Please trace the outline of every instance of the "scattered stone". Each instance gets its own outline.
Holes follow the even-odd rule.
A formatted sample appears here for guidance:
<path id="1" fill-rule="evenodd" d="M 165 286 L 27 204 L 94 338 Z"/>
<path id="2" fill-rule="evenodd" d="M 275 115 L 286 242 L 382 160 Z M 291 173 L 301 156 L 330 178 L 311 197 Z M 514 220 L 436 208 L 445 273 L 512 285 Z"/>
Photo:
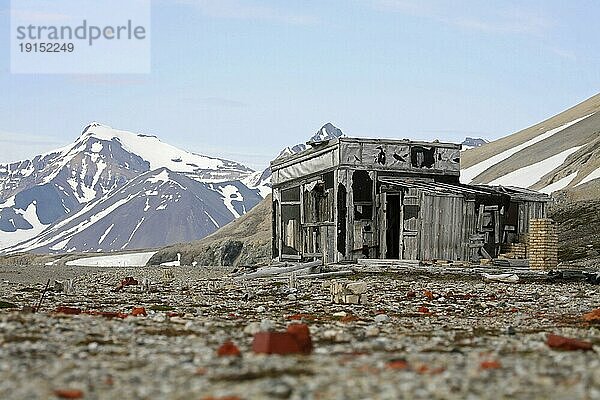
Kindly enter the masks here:
<path id="1" fill-rule="evenodd" d="M 375 323 L 379 323 L 378 324 L 387 322 L 390 320 L 389 316 L 388 316 L 384 314 L 378 314 L 374 319 Z"/>
<path id="2" fill-rule="evenodd" d="M 167 318 L 164 314 L 160 313 L 156 313 L 152 318 L 153 321 L 158 322 L 162 322 L 166 321 L 166 317 Z"/>
<path id="3" fill-rule="evenodd" d="M 274 330 L 275 326 L 275 323 L 272 321 L 268 319 L 262 319 L 260 323 L 260 330 L 263 331 L 270 331 Z"/>
<path id="4" fill-rule="evenodd" d="M 338 304 L 367 304 L 366 292 L 367 288 L 366 283 L 362 282 L 338 281 L 336 280 L 331 282 L 330 290 L 332 302 Z M 352 289 L 348 289 L 349 285 Z"/>
<path id="5" fill-rule="evenodd" d="M 254 335 L 259 332 L 261 331 L 261 326 L 260 322 L 255 321 L 250 323 L 244 328 L 243 332 L 249 335 Z"/>
<path id="6" fill-rule="evenodd" d="M 358 295 L 366 293 L 368 288 L 367 283 L 363 281 L 357 281 L 359 282 L 354 282 L 346 284 L 346 290 L 347 290 L 352 293 Z"/>
<path id="7" fill-rule="evenodd" d="M 369 326 L 365 329 L 365 336 L 368 337 L 375 337 L 379 335 L 380 331 L 378 327 L 373 325 Z"/>
<path id="8" fill-rule="evenodd" d="M 561 334 L 595 344 L 598 324 L 584 317 L 600 305 L 600 290 L 580 279 L 558 283 L 525 278 L 518 284 L 484 283 L 473 274 L 456 270 L 456 276 L 445 275 L 441 280 L 434 268 L 419 266 L 359 275 L 369 288 L 367 305 L 332 305 L 329 290 L 321 290 L 320 279 L 298 279 L 297 301 L 289 302 L 287 280 L 258 279 L 240 282 L 230 279 L 225 268 L 173 268 L 176 278 L 170 283 L 161 282 L 162 268 L 72 268 L 0 267 L 0 292 L 2 299 L 20 307 L 0 311 L 0 399 L 57 398 L 52 390 L 77 385 L 86 398 L 220 398 L 234 395 L 243 398 L 346 398 L 350 399 L 385 398 L 596 398 L 600 390 L 600 360 L 594 351 L 557 352 L 544 343 L 548 326 L 559 326 Z M 261 331 L 261 320 L 293 340 L 295 354 L 273 356 L 252 351 L 253 336 Z M 70 297 L 48 290 L 43 309 L 53 312 L 30 313 L 15 312 L 25 305 L 35 305 L 48 279 L 65 281 L 74 275 L 78 292 Z M 114 279 L 139 273 L 158 284 L 159 291 L 149 292 L 134 287 L 112 294 Z M 218 357 L 218 348 L 230 340 L 245 357 Z M 58 316 L 52 311 L 63 306 L 80 309 L 83 316 Z M 281 328 L 291 321 L 309 322 L 310 337 L 303 328 Z M 312 352 L 306 356 L 298 338 L 311 337 Z M 148 317 L 131 318 L 133 306 L 147 309 Z M 377 324 L 373 319 L 379 314 L 388 315 L 390 322 Z M 241 300 L 245 293 L 256 293 L 255 301 Z M 423 294 L 424 287 L 433 293 L 432 301 Z M 125 311 L 131 317 L 123 320 L 116 316 Z"/>
<path id="9" fill-rule="evenodd" d="M 485 281 L 493 282 L 514 283 L 519 282 L 519 277 L 515 274 L 495 274 L 497 275 L 492 274 L 482 273 L 482 275 Z"/>

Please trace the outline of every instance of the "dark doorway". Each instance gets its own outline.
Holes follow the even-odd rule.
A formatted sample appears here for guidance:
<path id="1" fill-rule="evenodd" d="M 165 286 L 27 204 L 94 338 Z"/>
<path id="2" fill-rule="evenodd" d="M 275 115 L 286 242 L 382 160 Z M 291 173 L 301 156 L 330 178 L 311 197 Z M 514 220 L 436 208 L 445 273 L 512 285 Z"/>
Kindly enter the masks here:
<path id="1" fill-rule="evenodd" d="M 388 259 L 401 259 L 400 251 L 401 207 L 401 199 L 400 194 L 396 193 L 387 193 L 386 216 L 386 253 L 385 257 Z"/>

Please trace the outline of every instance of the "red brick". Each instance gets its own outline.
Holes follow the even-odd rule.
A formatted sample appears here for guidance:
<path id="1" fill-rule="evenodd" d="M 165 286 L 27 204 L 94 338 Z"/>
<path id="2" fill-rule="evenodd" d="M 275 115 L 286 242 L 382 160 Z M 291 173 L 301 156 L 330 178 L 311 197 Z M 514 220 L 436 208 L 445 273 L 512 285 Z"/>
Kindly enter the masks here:
<path id="1" fill-rule="evenodd" d="M 287 332 L 291 334 L 295 337 L 298 344 L 300 348 L 301 353 L 306 354 L 310 354 L 313 348 L 310 334 L 310 330 L 306 324 L 292 324 L 287 327 Z"/>
<path id="2" fill-rule="evenodd" d="M 303 352 L 297 340 L 295 335 L 288 332 L 260 332 L 255 334 L 252 345 L 252 349 L 255 353 L 274 354 L 286 355 L 287 354 L 299 354 Z"/>
<path id="3" fill-rule="evenodd" d="M 501 363 L 499 361 L 493 360 L 485 360 L 480 363 L 480 369 L 486 370 L 491 369 L 498 369 L 502 367 Z"/>
<path id="4" fill-rule="evenodd" d="M 168 312 L 167 311 L 166 316 L 170 318 L 175 317 L 182 317 L 186 314 L 185 313 L 175 312 Z"/>
<path id="5" fill-rule="evenodd" d="M 83 398 L 84 394 L 81 390 L 73 389 L 58 389 L 54 390 L 54 395 L 59 398 L 64 399 L 79 399 Z"/>
<path id="6" fill-rule="evenodd" d="M 397 359 L 399 360 L 394 360 L 390 361 L 386 364 L 386 368 L 390 369 L 399 370 L 404 370 L 408 368 L 408 364 L 405 360 Z"/>
<path id="7" fill-rule="evenodd" d="M 586 351 L 594 349 L 592 343 L 576 339 L 564 337 L 558 335 L 550 334 L 547 338 L 547 344 L 550 348 L 569 351 L 581 350 Z"/>
<path id="8" fill-rule="evenodd" d="M 227 341 L 221 345 L 218 349 L 217 351 L 217 355 L 221 357 L 226 356 L 241 356 L 241 353 L 239 349 L 234 343 L 230 341 Z"/>
<path id="9" fill-rule="evenodd" d="M 147 313 L 144 307 L 134 307 L 132 310 L 131 315 L 134 316 L 147 316 Z"/>
<path id="10" fill-rule="evenodd" d="M 584 321 L 589 322 L 600 323 L 600 309 L 596 309 L 586 314 L 585 313 L 583 317 Z"/>
<path id="11" fill-rule="evenodd" d="M 351 314 L 345 316 L 340 319 L 341 322 L 346 323 L 358 321 L 361 319 L 356 316 Z"/>
<path id="12" fill-rule="evenodd" d="M 77 315 L 81 313 L 82 311 L 81 309 L 77 308 L 62 306 L 60 306 L 56 308 L 55 312 L 58 313 L 72 315 Z"/>
<path id="13" fill-rule="evenodd" d="M 113 318 L 119 318 L 123 319 L 127 317 L 129 315 L 128 314 L 117 312 L 107 312 L 91 310 L 90 311 L 86 311 L 85 314 L 93 315 L 95 316 L 99 316 L 110 319 Z"/>
<path id="14" fill-rule="evenodd" d="M 125 279 L 121 281 L 121 285 L 125 286 L 134 285 L 138 285 L 138 281 L 132 277 L 126 277 Z"/>
<path id="15" fill-rule="evenodd" d="M 286 316 L 286 319 L 291 320 L 300 320 L 305 319 L 303 320 L 308 320 L 312 321 L 316 319 L 316 316 L 315 316 L 311 314 L 297 313 L 299 314 L 295 314 Z"/>

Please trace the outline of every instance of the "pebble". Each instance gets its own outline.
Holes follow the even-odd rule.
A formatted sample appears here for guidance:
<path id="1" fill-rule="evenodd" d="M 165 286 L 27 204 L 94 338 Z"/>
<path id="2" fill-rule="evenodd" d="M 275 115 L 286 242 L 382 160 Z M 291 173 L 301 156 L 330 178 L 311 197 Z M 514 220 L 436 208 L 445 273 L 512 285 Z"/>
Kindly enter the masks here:
<path id="1" fill-rule="evenodd" d="M 273 331 L 275 327 L 275 323 L 271 320 L 267 319 L 262 319 L 259 326 L 260 327 L 260 331 Z"/>
<path id="2" fill-rule="evenodd" d="M 384 323 L 389 321 L 390 320 L 389 316 L 388 316 L 384 314 L 378 314 L 374 319 L 375 323 Z"/>
<path id="3" fill-rule="evenodd" d="M 161 268 L 83 268 L 30 266 L 26 267 L 1 267 L 0 299 L 23 307 L 36 304 L 47 279 L 65 281 L 73 278 L 77 291 L 71 295 L 48 293 L 38 314 L 0 308 L 0 399 L 46 398 L 57 389 L 77 389 L 90 398 L 319 398 L 357 399 L 436 398 L 598 398 L 600 394 L 600 360 L 595 352 L 563 352 L 550 349 L 545 341 L 549 333 L 595 343 L 600 335 L 600 326 L 582 324 L 578 317 L 599 306 L 600 290 L 586 283 L 538 283 L 524 279 L 518 284 L 483 283 L 467 275 L 438 277 L 433 269 L 427 272 L 407 270 L 399 274 L 363 274 L 360 279 L 368 285 L 369 303 L 364 305 L 332 305 L 329 292 L 321 280 L 297 280 L 296 301 L 285 301 L 291 290 L 269 279 L 241 282 L 230 279 L 227 268 L 173 268 L 174 280 L 163 283 Z M 251 352 L 253 335 L 262 330 L 284 332 L 289 323 L 307 323 L 315 350 L 309 356 L 270 356 Z M 100 311 L 129 313 L 133 307 L 146 307 L 148 318 L 109 318 L 87 315 L 54 315 L 51 311 L 61 306 Z M 110 290 L 126 276 L 154 282 L 151 294 L 131 285 L 116 294 Z M 217 357 L 218 347 L 230 339 L 239 349 L 242 357 Z M 435 294 L 433 301 L 421 295 L 423 287 Z M 482 363 L 501 368 L 481 370 Z M 158 304 L 171 310 L 151 311 Z M 419 295 L 412 297 L 405 295 L 412 290 Z M 417 311 L 426 306 L 428 314 Z"/>
<path id="4" fill-rule="evenodd" d="M 373 325 L 366 327 L 365 332 L 365 336 L 370 337 L 375 337 L 379 335 L 380 331 L 378 327 Z"/>

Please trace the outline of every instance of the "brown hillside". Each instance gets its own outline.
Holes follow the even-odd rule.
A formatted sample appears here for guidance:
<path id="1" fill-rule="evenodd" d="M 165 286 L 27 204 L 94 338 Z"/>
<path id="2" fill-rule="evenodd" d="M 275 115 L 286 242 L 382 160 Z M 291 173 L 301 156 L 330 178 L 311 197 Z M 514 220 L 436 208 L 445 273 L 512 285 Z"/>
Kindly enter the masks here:
<path id="1" fill-rule="evenodd" d="M 200 265 L 252 265 L 269 262 L 271 258 L 271 197 L 270 195 L 246 214 L 199 241 L 172 245 L 159 250 L 149 261 L 148 265 L 156 265 L 160 263 L 177 259 L 177 253 L 181 253 L 181 264 L 190 265 L 195 261 Z"/>
<path id="2" fill-rule="evenodd" d="M 508 136 L 497 140 L 483 146 L 464 151 L 461 156 L 461 168 L 465 169 L 506 150 L 510 149 L 531 139 L 546 131 L 553 129 L 577 119 L 600 110 L 600 94 L 598 94 L 546 120 Z"/>

